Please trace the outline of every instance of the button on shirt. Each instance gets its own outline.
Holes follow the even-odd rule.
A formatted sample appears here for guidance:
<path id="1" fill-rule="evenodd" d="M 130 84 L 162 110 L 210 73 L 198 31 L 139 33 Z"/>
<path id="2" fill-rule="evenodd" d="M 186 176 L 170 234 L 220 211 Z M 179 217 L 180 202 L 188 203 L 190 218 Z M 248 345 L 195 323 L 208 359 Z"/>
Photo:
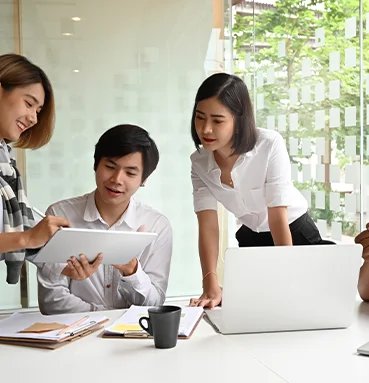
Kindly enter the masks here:
<path id="1" fill-rule="evenodd" d="M 144 225 L 144 231 L 158 233 L 157 237 L 143 252 L 140 257 L 136 273 L 129 276 L 124 276 L 111 265 L 101 265 L 95 273 L 87 279 L 80 281 L 73 280 L 61 274 L 66 264 L 38 264 L 39 300 L 40 309 L 43 313 L 52 314 L 67 312 L 79 312 L 123 308 L 128 308 L 131 304 L 140 305 L 159 305 L 164 302 L 168 281 L 172 248 L 172 231 L 168 219 L 152 208 L 132 198 L 127 209 L 120 219 L 110 228 L 100 215 L 96 207 L 93 193 L 58 202 L 49 207 L 47 214 L 57 215 L 66 217 L 73 227 L 126 231 L 136 231 L 140 226 Z"/>
<path id="2" fill-rule="evenodd" d="M 191 155 L 192 167 L 191 175 L 193 187 L 194 212 L 206 210 L 217 210 L 217 202 L 221 203 L 224 207 L 235 215 L 239 222 L 256 232 L 269 231 L 267 207 L 287 206 L 289 224 L 307 212 L 307 202 L 301 194 L 293 185 L 291 181 L 291 168 L 289 156 L 282 136 L 277 132 L 264 129 L 257 129 L 258 135 L 255 147 L 250 151 L 239 156 L 231 172 L 234 188 L 222 184 L 220 180 L 221 171 L 214 158 L 213 153 L 202 148 Z"/>

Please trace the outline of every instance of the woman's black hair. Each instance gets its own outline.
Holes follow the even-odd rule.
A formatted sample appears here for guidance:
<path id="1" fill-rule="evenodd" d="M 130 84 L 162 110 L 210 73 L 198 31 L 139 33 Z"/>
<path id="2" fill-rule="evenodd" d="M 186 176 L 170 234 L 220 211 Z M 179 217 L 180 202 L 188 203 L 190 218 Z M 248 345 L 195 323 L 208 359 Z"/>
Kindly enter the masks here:
<path id="1" fill-rule="evenodd" d="M 200 140 L 196 132 L 195 123 L 195 119 L 197 106 L 200 101 L 210 98 L 215 97 L 231 112 L 234 118 L 234 130 L 232 146 L 233 154 L 240 154 L 245 153 L 253 149 L 256 143 L 257 137 L 257 133 L 252 104 L 246 84 L 237 76 L 224 73 L 216 73 L 207 78 L 201 85 L 197 92 L 193 109 L 191 123 L 191 134 L 197 150 L 201 144 Z"/>

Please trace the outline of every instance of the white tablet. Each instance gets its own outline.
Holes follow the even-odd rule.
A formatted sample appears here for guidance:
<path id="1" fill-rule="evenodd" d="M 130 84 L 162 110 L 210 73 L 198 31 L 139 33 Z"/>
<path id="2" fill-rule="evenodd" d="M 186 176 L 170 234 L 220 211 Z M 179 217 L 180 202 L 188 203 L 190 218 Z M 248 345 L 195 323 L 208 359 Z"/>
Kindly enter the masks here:
<path id="1" fill-rule="evenodd" d="M 115 231 L 74 228 L 60 228 L 37 254 L 32 262 L 41 263 L 64 263 L 72 256 L 79 258 L 80 253 L 86 255 L 89 261 L 93 261 L 99 253 L 103 253 L 103 264 L 126 264 L 134 257 L 138 258 L 146 247 L 157 237 L 157 233 L 143 232 Z"/>

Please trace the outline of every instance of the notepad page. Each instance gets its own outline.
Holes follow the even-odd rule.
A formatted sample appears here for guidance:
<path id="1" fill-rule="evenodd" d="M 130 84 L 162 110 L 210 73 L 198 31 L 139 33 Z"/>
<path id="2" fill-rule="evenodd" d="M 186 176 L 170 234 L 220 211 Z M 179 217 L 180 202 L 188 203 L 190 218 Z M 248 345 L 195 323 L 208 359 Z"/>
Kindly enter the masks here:
<path id="1" fill-rule="evenodd" d="M 144 316 L 148 317 L 148 309 L 153 306 L 140 306 L 132 305 L 128 310 L 123 313 L 121 317 L 116 320 L 111 326 L 105 328 L 105 332 L 113 334 L 119 334 L 124 335 L 132 332 L 139 333 L 147 333 L 139 326 L 139 319 Z M 199 320 L 203 314 L 203 307 L 180 307 L 182 309 L 178 335 L 184 337 L 188 337 L 191 333 Z"/>
<path id="2" fill-rule="evenodd" d="M 0 321 L 0 337 L 25 338 L 43 340 L 53 340 L 58 341 L 67 338 L 71 335 L 70 332 L 59 334 L 59 330 L 49 331 L 41 333 L 23 333 L 18 331 L 23 330 L 37 322 L 42 323 L 56 322 L 64 324 L 68 326 L 86 314 L 80 313 L 53 315 L 45 316 L 38 312 L 30 313 L 22 313 L 18 312 L 13 314 L 9 317 Z M 108 319 L 107 317 L 98 313 L 91 313 L 89 315 L 89 319 L 91 319 L 91 327 L 94 327 L 97 323 L 101 323 Z"/>

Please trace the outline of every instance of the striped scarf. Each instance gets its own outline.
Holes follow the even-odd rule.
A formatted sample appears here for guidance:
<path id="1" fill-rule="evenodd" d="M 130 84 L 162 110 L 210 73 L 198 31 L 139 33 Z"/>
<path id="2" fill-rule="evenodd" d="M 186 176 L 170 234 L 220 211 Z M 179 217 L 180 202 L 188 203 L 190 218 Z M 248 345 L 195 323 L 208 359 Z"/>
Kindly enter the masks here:
<path id="1" fill-rule="evenodd" d="M 12 149 L 2 140 L 0 140 L 0 194 L 2 199 L 3 211 L 3 232 L 19 232 L 27 230 L 34 225 L 34 220 L 31 208 L 29 206 L 20 175 L 16 165 L 15 159 L 12 155 Z M 14 284 L 18 282 L 25 256 L 25 249 L 21 250 L 10 252 L 0 254 L 0 260 L 5 260 L 7 267 L 7 283 Z"/>

